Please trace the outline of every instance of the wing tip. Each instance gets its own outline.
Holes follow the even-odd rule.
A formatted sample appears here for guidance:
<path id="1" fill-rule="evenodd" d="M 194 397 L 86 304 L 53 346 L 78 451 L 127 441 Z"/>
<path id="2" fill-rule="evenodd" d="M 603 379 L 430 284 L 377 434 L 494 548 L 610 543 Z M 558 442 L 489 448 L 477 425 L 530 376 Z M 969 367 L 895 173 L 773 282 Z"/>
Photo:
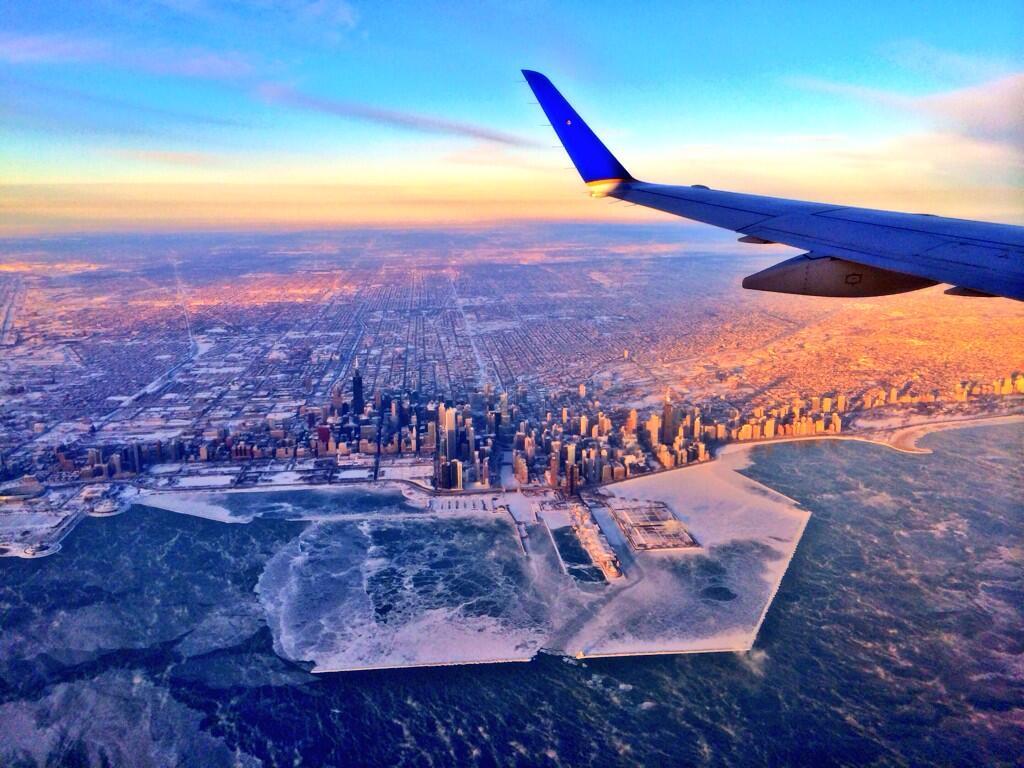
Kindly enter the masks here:
<path id="1" fill-rule="evenodd" d="M 630 181 L 635 180 L 594 133 L 547 76 L 535 70 L 521 69 L 522 73 L 559 139 L 585 182 Z"/>

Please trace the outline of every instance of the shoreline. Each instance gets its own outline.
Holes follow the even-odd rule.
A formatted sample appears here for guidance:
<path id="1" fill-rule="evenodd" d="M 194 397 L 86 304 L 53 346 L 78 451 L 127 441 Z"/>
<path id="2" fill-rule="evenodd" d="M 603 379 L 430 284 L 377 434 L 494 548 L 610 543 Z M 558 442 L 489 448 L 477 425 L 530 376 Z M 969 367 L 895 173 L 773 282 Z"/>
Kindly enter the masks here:
<path id="1" fill-rule="evenodd" d="M 931 433 L 958 429 L 1024 422 L 1024 414 L 1004 414 L 996 416 L 971 417 L 913 424 L 903 426 L 866 430 L 849 434 L 822 434 L 746 441 L 729 443 L 716 452 L 715 459 L 747 450 L 754 447 L 794 442 L 821 440 L 852 440 L 883 446 L 902 453 L 925 455 L 933 453 L 930 449 L 917 447 L 917 441 Z M 682 469 L 687 467 L 672 468 Z"/>
<path id="2" fill-rule="evenodd" d="M 917 448 L 917 441 L 931 433 L 981 426 L 991 426 L 1024 422 L 1024 414 L 1018 413 L 976 418 L 954 419 L 910 425 L 896 429 L 892 436 L 890 445 L 895 449 L 928 454 L 932 453 L 931 449 Z"/>
<path id="3" fill-rule="evenodd" d="M 529 495 L 533 492 L 548 490 L 543 487 L 505 489 L 499 486 L 455 492 L 428 488 L 417 482 L 402 478 L 368 479 L 336 483 L 281 483 L 258 486 L 184 487 L 157 488 L 127 484 L 131 490 L 122 507 L 115 513 L 73 515 L 72 519 L 62 525 L 56 538 L 50 542 L 44 542 L 43 551 L 29 554 L 25 549 L 12 547 L 0 553 L 0 557 L 36 559 L 60 552 L 60 542 L 85 517 L 112 517 L 125 511 L 134 503 L 145 504 L 154 496 L 172 497 L 190 495 L 252 493 L 275 491 L 321 490 L 330 492 L 359 491 L 374 493 L 398 492 L 410 505 L 426 507 L 435 499 L 518 493 Z M 821 440 L 854 440 L 882 446 L 903 453 L 923 455 L 933 453 L 930 449 L 918 447 L 918 441 L 934 432 L 1024 422 L 1024 413 L 970 416 L 871 429 L 845 434 L 824 434 L 755 440 L 729 443 L 717 450 L 709 461 L 670 468 L 594 486 L 596 491 L 643 477 L 649 477 L 712 464 L 729 456 L 738 457 L 756 447 L 791 442 Z M 228 518 L 212 510 L 184 512 L 155 503 L 150 505 L 164 510 L 232 523 L 249 521 Z M 731 469 L 742 469 L 743 464 L 737 463 Z"/>
<path id="4" fill-rule="evenodd" d="M 368 672 L 446 667 L 456 666 L 485 665 L 524 663 L 530 663 L 537 657 L 536 653 L 529 657 L 516 657 L 461 661 L 437 661 L 415 662 L 407 664 L 388 664 L 342 667 L 315 667 L 309 670 L 311 674 L 318 675 L 347 674 L 362 672 Z"/>

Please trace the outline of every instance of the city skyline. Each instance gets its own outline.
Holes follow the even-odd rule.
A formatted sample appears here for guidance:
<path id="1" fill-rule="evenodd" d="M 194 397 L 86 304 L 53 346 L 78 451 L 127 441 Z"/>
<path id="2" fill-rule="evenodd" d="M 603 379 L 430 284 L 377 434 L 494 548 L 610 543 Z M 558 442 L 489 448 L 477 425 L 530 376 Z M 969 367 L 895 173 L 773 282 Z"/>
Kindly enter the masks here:
<path id="1" fill-rule="evenodd" d="M 473 232 L 381 234 L 375 231 L 312 235 L 98 236 L 21 244 L 22 254 L 0 274 L 0 344 L 7 354 L 1 368 L 7 400 L 0 416 L 0 470 L 11 479 L 27 474 L 64 482 L 144 478 L 144 466 L 183 463 L 182 482 L 202 481 L 204 464 L 233 464 L 231 486 L 306 467 L 313 483 L 399 476 L 437 490 L 551 486 L 573 494 L 579 488 L 705 460 L 723 443 L 842 433 L 882 405 L 898 413 L 933 414 L 1020 393 L 1023 384 L 1016 302 L 995 300 L 978 316 L 977 304 L 930 289 L 918 295 L 867 299 L 832 307 L 828 298 L 792 303 L 783 295 L 757 294 L 735 301 L 736 279 L 768 256 L 717 254 L 718 243 L 676 243 L 667 227 L 562 224 L 494 230 L 484 242 Z"/>

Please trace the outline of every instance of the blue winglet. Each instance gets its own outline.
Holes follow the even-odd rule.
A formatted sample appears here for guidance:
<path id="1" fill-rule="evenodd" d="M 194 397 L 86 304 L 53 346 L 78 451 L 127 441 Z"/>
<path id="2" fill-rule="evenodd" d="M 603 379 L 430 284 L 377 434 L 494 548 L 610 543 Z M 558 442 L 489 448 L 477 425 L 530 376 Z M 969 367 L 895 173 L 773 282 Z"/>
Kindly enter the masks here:
<path id="1" fill-rule="evenodd" d="M 545 75 L 530 70 L 521 70 L 560 140 L 578 171 L 585 182 L 632 181 L 632 177 L 582 119 Z"/>

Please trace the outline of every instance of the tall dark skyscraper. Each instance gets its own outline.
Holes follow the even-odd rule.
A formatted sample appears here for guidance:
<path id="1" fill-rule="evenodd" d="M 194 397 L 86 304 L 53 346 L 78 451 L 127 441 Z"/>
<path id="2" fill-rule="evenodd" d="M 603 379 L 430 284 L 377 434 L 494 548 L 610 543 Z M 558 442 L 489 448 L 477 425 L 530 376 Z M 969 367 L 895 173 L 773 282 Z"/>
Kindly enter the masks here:
<path id="1" fill-rule="evenodd" d="M 662 427 L 662 442 L 668 445 L 672 444 L 676 433 L 675 414 L 671 401 L 667 393 L 663 406 Z"/>
<path id="2" fill-rule="evenodd" d="M 363 392 L 363 385 L 361 373 L 357 367 L 354 373 L 352 382 L 353 386 L 353 411 L 357 418 L 363 411 L 365 404 Z"/>

